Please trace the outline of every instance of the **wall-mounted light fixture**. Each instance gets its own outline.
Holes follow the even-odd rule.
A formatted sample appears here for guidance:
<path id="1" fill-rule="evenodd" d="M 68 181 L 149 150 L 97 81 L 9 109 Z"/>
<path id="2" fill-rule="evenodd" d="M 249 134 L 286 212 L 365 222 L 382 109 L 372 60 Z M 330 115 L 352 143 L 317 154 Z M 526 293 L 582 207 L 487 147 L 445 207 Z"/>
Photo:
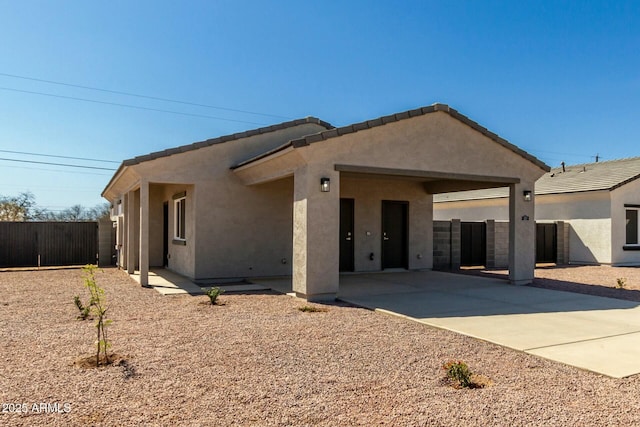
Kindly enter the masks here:
<path id="1" fill-rule="evenodd" d="M 330 190 L 330 179 L 328 178 L 321 178 L 320 180 L 321 188 L 321 192 L 329 192 Z"/>
<path id="2" fill-rule="evenodd" d="M 532 199 L 532 192 L 529 190 L 525 190 L 524 192 L 523 190 L 523 195 L 524 201 L 531 201 Z"/>

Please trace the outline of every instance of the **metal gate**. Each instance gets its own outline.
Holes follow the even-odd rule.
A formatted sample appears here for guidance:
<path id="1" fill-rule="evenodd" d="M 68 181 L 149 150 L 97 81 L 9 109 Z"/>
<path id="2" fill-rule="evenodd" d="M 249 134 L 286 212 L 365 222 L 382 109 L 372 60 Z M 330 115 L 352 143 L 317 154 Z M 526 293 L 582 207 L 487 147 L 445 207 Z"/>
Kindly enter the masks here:
<path id="1" fill-rule="evenodd" d="M 556 263 L 557 255 L 557 225 L 554 223 L 536 223 L 536 263 Z"/>
<path id="2" fill-rule="evenodd" d="M 461 266 L 482 266 L 486 265 L 486 223 L 482 222 L 461 222 Z"/>
<path id="3" fill-rule="evenodd" d="M 0 222 L 0 267 L 24 267 L 78 265 L 91 264 L 97 263 L 98 243 L 98 222 Z"/>

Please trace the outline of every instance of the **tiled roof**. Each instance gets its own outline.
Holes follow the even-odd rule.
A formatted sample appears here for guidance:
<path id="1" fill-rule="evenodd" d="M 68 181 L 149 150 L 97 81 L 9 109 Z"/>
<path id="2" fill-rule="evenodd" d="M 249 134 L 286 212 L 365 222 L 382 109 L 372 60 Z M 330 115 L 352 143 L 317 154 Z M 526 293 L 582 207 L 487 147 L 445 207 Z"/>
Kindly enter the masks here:
<path id="1" fill-rule="evenodd" d="M 494 133 L 445 104 L 436 103 L 430 106 L 420 108 L 390 115 L 385 116 L 375 119 L 349 125 L 337 128 L 333 128 L 293 140 L 273 150 L 242 162 L 232 167 L 234 169 L 241 167 L 289 147 L 298 148 L 329 139 L 352 133 L 369 129 L 410 118 L 440 111 L 446 113 L 501 145 L 507 148 L 548 172 L 549 166 L 530 154 L 519 148 L 498 135 Z"/>
<path id="2" fill-rule="evenodd" d="M 640 177 L 640 157 L 635 157 L 616 160 L 567 166 L 555 168 L 541 177 L 536 183 L 535 190 L 535 195 L 572 193 L 579 192 L 605 190 L 613 190 Z M 479 190 L 451 193 L 434 196 L 434 201 L 438 202 L 485 199 L 508 197 L 508 188 L 497 188 L 495 189 Z"/>
<path id="3" fill-rule="evenodd" d="M 103 197 L 109 187 L 115 182 L 117 176 L 123 171 L 125 167 L 156 159 L 190 151 L 222 143 L 229 142 L 252 136 L 268 133 L 293 127 L 306 124 L 317 124 L 328 129 L 334 129 L 332 125 L 315 117 L 309 116 L 309 117 L 285 122 L 260 128 L 232 134 L 193 143 L 148 154 L 125 160 L 121 163 L 102 193 Z"/>
<path id="4" fill-rule="evenodd" d="M 305 124 L 317 124 L 329 129 L 334 129 L 333 125 L 314 117 L 310 117 L 294 120 L 256 129 L 236 133 L 181 146 L 147 154 L 123 161 L 122 166 L 129 166 L 155 159 L 181 153 L 186 152 L 213 145 L 232 141 L 257 135 L 264 134 Z"/>

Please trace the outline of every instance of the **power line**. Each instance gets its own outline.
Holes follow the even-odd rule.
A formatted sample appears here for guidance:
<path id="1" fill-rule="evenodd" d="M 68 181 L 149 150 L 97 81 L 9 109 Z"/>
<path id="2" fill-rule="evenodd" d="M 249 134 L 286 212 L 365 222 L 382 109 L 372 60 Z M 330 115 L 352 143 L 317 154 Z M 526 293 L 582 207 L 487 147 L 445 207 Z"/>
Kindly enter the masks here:
<path id="1" fill-rule="evenodd" d="M 82 171 L 72 170 L 61 170 L 57 169 L 57 170 L 42 168 L 35 168 L 20 166 L 7 166 L 3 165 L 3 169 L 4 168 L 23 169 L 30 170 L 44 171 L 60 173 L 64 173 L 79 174 L 86 175 L 107 176 L 111 176 L 111 174 L 101 173 L 95 173 Z"/>
<path id="2" fill-rule="evenodd" d="M 23 76 L 4 73 L 0 73 L 1 76 L 3 76 L 52 84 L 71 87 L 116 94 L 148 99 L 174 103 L 201 107 L 221 110 L 240 113 L 279 118 L 290 119 L 289 117 L 278 115 L 256 112 L 246 110 L 234 109 L 225 107 L 215 106 L 171 99 L 144 95 L 121 91 L 111 90 L 87 86 L 60 82 Z"/>
<path id="3" fill-rule="evenodd" d="M 49 162 L 44 162 L 29 160 L 20 160 L 16 159 L 0 158 L 0 160 L 5 161 L 17 162 L 24 163 L 29 163 L 38 164 L 51 165 L 68 167 L 81 168 L 88 169 L 99 170 L 116 171 L 112 168 L 107 168 L 91 166 L 76 165 L 70 164 L 55 163 Z"/>
<path id="4" fill-rule="evenodd" d="M 23 90 L 4 87 L 0 87 L 0 90 L 10 91 L 52 97 L 87 102 L 108 105 L 130 108 L 135 109 L 159 112 L 188 116 L 205 118 L 255 125 L 266 125 L 266 123 L 262 123 L 225 118 L 200 114 L 180 112 L 176 111 L 144 107 L 127 104 L 118 103 L 94 100 L 90 99 L 66 96 L 40 92 Z"/>
<path id="5" fill-rule="evenodd" d="M 89 158 L 75 157 L 56 155 L 26 152 L 7 150 L 0 150 L 0 152 L 6 153 L 19 154 L 35 156 L 46 157 L 57 158 L 77 160 L 81 160 L 98 162 L 111 163 L 116 163 L 116 164 L 120 163 L 119 161 L 107 160 Z"/>

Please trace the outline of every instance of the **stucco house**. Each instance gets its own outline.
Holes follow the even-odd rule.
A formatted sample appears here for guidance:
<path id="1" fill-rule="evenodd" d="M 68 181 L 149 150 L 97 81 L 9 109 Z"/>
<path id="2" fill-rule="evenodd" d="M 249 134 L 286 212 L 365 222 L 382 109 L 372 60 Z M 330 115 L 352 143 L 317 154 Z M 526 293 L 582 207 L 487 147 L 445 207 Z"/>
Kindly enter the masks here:
<path id="1" fill-rule="evenodd" d="M 557 243 L 558 259 L 567 263 L 584 264 L 610 264 L 615 266 L 640 265 L 639 215 L 640 207 L 640 157 L 559 167 L 543 175 L 535 184 L 535 220 L 540 224 L 558 224 L 556 235 L 545 237 Z M 477 191 L 467 191 L 434 196 L 434 216 L 436 220 L 456 218 L 462 221 L 509 221 L 508 195 L 503 188 Z M 538 245 L 544 245 L 545 236 L 538 236 Z"/>
<path id="2" fill-rule="evenodd" d="M 310 300 L 333 299 L 338 291 L 340 271 L 378 271 L 388 269 L 431 269 L 433 265 L 433 195 L 453 191 L 503 187 L 510 195 L 510 280 L 516 284 L 528 283 L 533 279 L 535 223 L 523 219 L 534 216 L 534 202 L 522 194 L 532 194 L 536 180 L 549 169 L 547 165 L 446 105 L 438 104 L 337 128 L 316 118 L 310 117 L 195 143 L 123 161 L 101 195 L 111 202 L 117 227 L 119 265 L 131 273 L 139 269 L 141 284 L 147 285 L 149 268 L 163 266 L 196 281 L 291 275 L 293 291 Z"/>

